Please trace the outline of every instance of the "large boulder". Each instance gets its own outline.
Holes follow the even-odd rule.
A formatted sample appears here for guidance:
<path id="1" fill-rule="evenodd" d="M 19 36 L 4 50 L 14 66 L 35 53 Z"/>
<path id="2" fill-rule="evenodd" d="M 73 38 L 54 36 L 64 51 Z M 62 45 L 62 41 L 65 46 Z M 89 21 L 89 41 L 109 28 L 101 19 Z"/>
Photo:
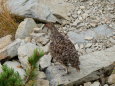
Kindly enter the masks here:
<path id="1" fill-rule="evenodd" d="M 15 72 L 18 72 L 22 79 L 24 79 L 26 74 L 27 73 L 23 70 L 25 69 L 22 69 L 21 64 L 19 62 L 15 61 L 6 61 L 4 64 L 8 66 L 10 68 L 14 69 Z"/>
<path id="2" fill-rule="evenodd" d="M 103 74 L 110 71 L 111 72 L 114 67 L 115 66 L 111 64 L 114 62 L 115 62 L 115 46 L 112 47 L 105 50 L 94 52 L 86 55 L 80 56 L 80 72 L 77 72 L 75 68 L 70 68 L 71 73 L 68 75 L 64 74 L 66 73 L 64 69 L 66 68 L 62 65 L 61 64 L 49 66 L 46 71 L 47 78 L 50 80 L 50 86 L 56 86 L 62 84 L 69 86 L 73 86 L 73 85 L 77 86 L 78 84 L 82 84 L 81 83 L 90 81 L 99 79 L 101 74 Z"/>
<path id="3" fill-rule="evenodd" d="M 38 19 L 42 21 L 47 21 L 54 22 L 58 21 L 56 17 L 54 16 L 53 15 L 49 8 L 44 4 L 39 3 L 39 0 L 8 0 L 7 5 L 8 3 L 9 8 L 13 14 L 16 14 L 21 16 L 30 17 Z"/>
<path id="4" fill-rule="evenodd" d="M 26 18 L 25 20 L 24 18 L 24 22 L 23 20 L 18 27 L 17 32 L 16 30 L 15 38 L 17 39 L 18 38 L 23 39 L 31 35 L 29 34 L 34 30 L 32 29 L 37 27 L 37 25 L 33 19 L 31 18 Z"/>
<path id="5" fill-rule="evenodd" d="M 7 46 L 0 50 L 0 60 L 3 59 L 8 58 L 12 58 L 18 55 L 17 49 L 18 49 L 22 41 L 19 39 L 16 40 Z"/>
<path id="6" fill-rule="evenodd" d="M 104 36 L 105 37 L 110 37 L 114 35 L 114 33 L 113 33 L 115 30 L 112 28 L 111 28 L 105 24 L 103 25 L 101 25 L 95 28 L 87 30 L 88 31 L 76 32 L 76 33 L 71 31 L 69 32 L 68 33 L 69 38 L 72 42 L 76 44 L 77 43 L 84 43 L 88 42 L 93 39 L 96 39 L 105 40 Z"/>
<path id="7" fill-rule="evenodd" d="M 39 49 L 37 48 L 39 47 L 34 44 L 30 43 L 26 43 L 22 45 L 18 48 L 18 56 L 19 60 L 21 63 L 21 64 L 25 70 L 26 69 L 30 67 L 30 66 L 28 62 L 28 58 L 32 56 L 35 49 Z"/>
<path id="8" fill-rule="evenodd" d="M 42 0 L 39 0 L 39 3 L 43 4 L 49 7 L 54 15 L 58 17 L 62 17 L 69 20 L 68 14 L 69 12 L 70 11 L 75 8 L 74 7 L 72 4 L 65 2 L 65 0 L 44 0 L 46 1 Z"/>

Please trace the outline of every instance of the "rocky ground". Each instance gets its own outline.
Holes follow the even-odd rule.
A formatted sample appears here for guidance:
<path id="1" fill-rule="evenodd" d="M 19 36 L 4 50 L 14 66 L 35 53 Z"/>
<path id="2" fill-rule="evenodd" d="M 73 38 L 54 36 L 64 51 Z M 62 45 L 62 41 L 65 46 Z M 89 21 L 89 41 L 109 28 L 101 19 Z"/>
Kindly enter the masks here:
<path id="1" fill-rule="evenodd" d="M 22 4 L 17 4 L 18 1 L 12 2 L 15 0 L 11 0 L 10 4 L 12 11 L 12 13 L 16 13 L 24 16 L 28 16 L 33 17 L 31 18 L 26 18 L 19 25 L 15 35 L 15 39 L 13 42 L 11 39 L 12 35 L 8 35 L 0 39 L 0 56 L 1 64 L 8 64 L 8 66 L 14 68 L 15 71 L 19 71 L 18 72 L 24 80 L 25 70 L 29 65 L 27 60 L 32 54 L 34 49 L 39 48 L 44 50 L 45 54 L 40 60 L 38 63 L 40 65 L 41 69 L 42 70 L 38 71 L 39 75 L 37 79 L 38 83 L 37 82 L 38 86 L 56 86 L 60 85 L 71 86 L 115 86 L 115 74 L 113 68 L 114 70 L 115 65 L 113 64 L 115 61 L 115 0 L 53 0 L 55 1 L 49 0 L 53 3 L 47 3 L 48 7 L 52 10 L 50 10 L 42 5 L 46 2 L 40 1 L 39 3 L 35 4 L 38 1 L 34 1 L 28 0 L 28 2 L 23 2 L 25 3 L 19 2 Z M 52 58 L 49 51 L 50 37 L 50 32 L 45 26 L 44 28 L 44 23 L 36 23 L 32 18 L 38 18 L 39 20 L 46 21 L 44 22 L 50 21 L 54 22 L 57 21 L 62 23 L 62 25 L 56 25 L 61 33 L 67 37 L 72 41 L 75 46 L 75 47 L 79 52 L 81 65 L 80 63 L 81 72 L 77 72 L 74 68 L 70 68 L 72 74 L 63 76 L 64 72 L 65 73 L 63 65 L 59 64 L 58 62 L 55 66 L 51 61 Z M 9 58 L 13 58 L 15 57 L 19 58 L 17 59 L 19 60 L 7 61 L 3 62 L 2 63 L 3 59 Z M 65 10 L 67 5 L 70 8 L 67 10 Z M 20 65 L 24 68 L 19 68 L 18 65 Z M 26 11 L 22 9 L 26 7 Z M 30 7 L 30 2 L 33 3 Z M 17 5 L 13 4 L 13 6 L 12 3 L 16 3 Z M 41 14 L 38 14 L 40 10 Z M 40 8 L 36 9 L 38 8 L 36 7 L 42 7 Z M 2 72 L 1 68 L 0 72 Z M 18 9 L 16 10 L 13 9 Z M 45 11 L 42 10 L 44 9 Z"/>

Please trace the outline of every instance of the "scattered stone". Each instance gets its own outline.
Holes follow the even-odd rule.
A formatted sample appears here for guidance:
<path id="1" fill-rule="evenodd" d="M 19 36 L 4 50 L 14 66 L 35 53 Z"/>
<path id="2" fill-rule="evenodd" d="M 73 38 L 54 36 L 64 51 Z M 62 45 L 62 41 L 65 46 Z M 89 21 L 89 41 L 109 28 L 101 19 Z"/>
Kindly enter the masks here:
<path id="1" fill-rule="evenodd" d="M 89 86 L 100 86 L 100 82 L 97 81 L 92 84 Z"/>
<path id="2" fill-rule="evenodd" d="M 11 41 L 12 36 L 11 35 L 7 35 L 7 36 L 0 38 L 0 49 L 2 49 L 11 43 L 12 43 L 12 39 Z"/>
<path id="3" fill-rule="evenodd" d="M 111 74 L 108 79 L 108 83 L 111 84 L 115 84 L 115 74 Z"/>
<path id="4" fill-rule="evenodd" d="M 25 18 L 27 19 L 23 19 L 25 20 L 19 24 L 21 25 L 19 25 L 15 35 L 16 40 L 17 38 L 24 39 L 25 37 L 29 37 L 31 32 L 34 30 L 32 29 L 37 27 L 37 26 L 35 22 L 32 18 Z"/>
<path id="5" fill-rule="evenodd" d="M 67 72 L 64 70 L 65 68 L 64 66 L 60 64 L 59 65 L 55 64 L 57 65 L 52 65 L 48 67 L 46 71 L 46 75 L 52 86 L 56 86 L 62 84 L 70 86 L 68 85 L 71 85 L 72 86 L 73 84 L 77 86 L 78 84 L 82 84 L 81 83 L 90 81 L 99 79 L 100 78 L 99 74 L 100 76 L 103 72 L 102 73 L 101 68 L 104 68 L 104 71 L 109 71 L 113 70 L 114 65 L 111 64 L 115 61 L 114 54 L 115 56 L 115 46 L 111 47 L 113 48 L 108 48 L 107 50 L 99 51 L 92 53 L 81 56 L 80 57 L 80 70 L 81 68 L 80 72 L 77 72 L 75 68 L 70 69 L 70 72 L 72 72 L 68 75 L 63 75 Z M 100 70 L 100 72 L 98 71 L 96 70 Z"/>
<path id="6" fill-rule="evenodd" d="M 113 39 L 112 37 L 109 39 L 112 44 L 115 45 L 115 39 Z"/>
<path id="7" fill-rule="evenodd" d="M 34 45 L 36 44 L 29 43 L 28 43 L 21 45 L 18 49 L 18 55 L 19 61 L 20 61 L 22 66 L 23 66 L 24 69 L 26 69 L 30 67 L 28 63 L 28 58 L 32 56 L 35 49 L 39 49 L 38 46 Z"/>
<path id="8" fill-rule="evenodd" d="M 36 38 L 36 42 L 40 43 L 44 46 L 45 45 L 50 41 L 48 37 L 47 39 L 47 36 L 42 37 Z"/>
<path id="9" fill-rule="evenodd" d="M 80 49 L 83 49 L 84 48 L 84 44 L 80 44 Z"/>
<path id="10" fill-rule="evenodd" d="M 4 64 L 8 66 L 9 68 L 13 68 L 15 72 L 18 72 L 22 79 L 24 79 L 26 74 L 27 73 L 23 70 L 25 69 L 22 69 L 21 64 L 19 62 L 15 61 L 6 61 Z"/>
<path id="11" fill-rule="evenodd" d="M 19 39 L 16 40 L 4 48 L 0 50 L 0 60 L 3 59 L 8 58 L 6 57 L 11 58 L 12 58 L 18 55 L 17 49 L 18 49 L 22 41 Z"/>
<path id="12" fill-rule="evenodd" d="M 51 60 L 52 58 L 50 54 L 46 55 L 45 55 L 41 58 L 39 63 L 42 69 L 43 69 L 51 65 Z"/>
<path id="13" fill-rule="evenodd" d="M 80 22 L 79 21 L 77 18 L 72 25 L 73 26 L 78 26 L 76 25 Z"/>
<path id="14" fill-rule="evenodd" d="M 75 14 L 71 16 L 75 19 L 77 18 L 77 15 Z"/>
<path id="15" fill-rule="evenodd" d="M 88 48 L 92 46 L 92 43 L 86 43 L 85 47 Z"/>
<path id="16" fill-rule="evenodd" d="M 46 76 L 44 72 L 40 72 L 39 70 L 37 78 L 40 79 L 45 79 L 46 77 Z"/>
<path id="17" fill-rule="evenodd" d="M 85 8 L 85 6 L 80 6 L 80 9 L 84 10 Z"/>
<path id="18" fill-rule="evenodd" d="M 36 82 L 36 85 L 34 86 L 49 86 L 49 81 L 47 80 L 42 79 L 38 79 Z"/>
<path id="19" fill-rule="evenodd" d="M 91 82 L 87 82 L 83 84 L 85 85 L 83 86 L 91 86 Z"/>

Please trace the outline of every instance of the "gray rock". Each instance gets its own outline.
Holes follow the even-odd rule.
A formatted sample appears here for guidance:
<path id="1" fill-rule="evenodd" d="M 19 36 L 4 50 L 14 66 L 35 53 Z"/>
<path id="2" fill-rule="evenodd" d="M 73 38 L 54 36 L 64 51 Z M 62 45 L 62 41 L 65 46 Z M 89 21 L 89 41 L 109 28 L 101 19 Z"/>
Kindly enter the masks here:
<path id="1" fill-rule="evenodd" d="M 38 0 L 40 1 L 36 0 L 19 0 L 21 1 L 17 0 L 8 0 L 7 5 L 8 3 L 9 8 L 13 14 L 15 14 L 26 17 L 30 17 L 35 18 L 39 20 L 44 21 L 54 22 L 58 21 L 56 17 L 54 16 L 53 15 L 51 11 L 48 6 L 44 3 L 41 3 L 39 2 L 43 0 Z"/>
<path id="2" fill-rule="evenodd" d="M 115 84 L 115 74 L 111 74 L 108 79 L 108 83 L 111 84 Z"/>
<path id="3" fill-rule="evenodd" d="M 41 58 L 39 63 L 42 69 L 43 69 L 51 65 L 51 60 L 52 58 L 50 54 L 46 55 L 45 55 Z"/>
<path id="4" fill-rule="evenodd" d="M 69 20 L 68 15 L 67 17 L 68 12 L 72 9 L 74 9 L 74 6 L 72 4 L 68 3 L 63 0 L 47 0 L 44 2 L 43 0 L 39 0 L 39 3 L 43 4 L 47 6 L 51 9 L 53 14 L 57 17 L 61 17 Z"/>
<path id="5" fill-rule="evenodd" d="M 92 53 L 81 56 L 80 57 L 80 70 L 81 68 L 80 72 L 77 72 L 75 68 L 71 68 L 71 71 L 70 69 L 71 73 L 69 75 L 65 75 L 64 77 L 65 72 L 66 73 L 64 69 L 66 69 L 62 66 L 64 65 L 53 65 L 48 67 L 46 71 L 46 74 L 49 81 L 50 79 L 50 82 L 51 86 L 57 86 L 57 84 L 60 85 L 58 84 L 62 84 L 70 86 L 77 85 L 81 83 L 90 81 L 99 79 L 101 74 L 104 73 L 102 70 L 107 71 L 111 71 L 113 69 L 114 65 L 111 64 L 115 61 L 114 54 L 115 56 L 115 46 L 111 47 L 113 48 L 108 48 L 107 50 L 99 51 Z"/>
<path id="6" fill-rule="evenodd" d="M 32 18 L 25 18 L 27 19 L 23 19 L 25 20 L 19 24 L 21 25 L 19 25 L 15 35 L 16 40 L 17 38 L 24 39 L 25 37 L 29 37 L 31 32 L 33 31 L 33 28 L 37 27 L 37 26 L 35 22 Z"/>
<path id="7" fill-rule="evenodd" d="M 0 50 L 0 60 L 3 59 L 5 59 L 7 57 L 12 58 L 18 55 L 17 49 L 18 49 L 22 41 L 19 39 L 16 40 L 4 48 Z"/>
<path id="8" fill-rule="evenodd" d="M 87 82 L 83 84 L 85 85 L 83 86 L 90 86 L 91 84 L 91 82 Z"/>
<path id="9" fill-rule="evenodd" d="M 92 29 L 88 29 L 87 31 L 78 32 L 76 33 L 71 31 L 67 33 L 69 34 L 67 34 L 69 38 L 74 44 L 79 43 L 89 42 L 89 40 L 85 40 L 88 38 L 86 37 L 91 37 L 91 39 L 93 38 L 96 39 L 100 39 L 98 38 L 102 39 L 105 39 L 105 37 L 109 37 L 113 35 L 113 33 L 114 29 L 111 28 L 106 25 L 101 25 L 97 27 Z"/>
<path id="10" fill-rule="evenodd" d="M 97 81 L 92 84 L 89 86 L 100 86 L 100 82 Z"/>
<path id="11" fill-rule="evenodd" d="M 26 72 L 24 71 L 25 70 L 20 67 L 21 65 L 19 62 L 15 61 L 6 61 L 4 64 L 8 66 L 9 68 L 13 68 L 15 72 L 18 72 L 22 79 L 24 79 L 26 74 Z"/>
<path id="12" fill-rule="evenodd" d="M 18 49 L 18 56 L 19 60 L 21 63 L 21 64 L 25 69 L 30 67 L 28 63 L 28 59 L 31 55 L 32 56 L 33 53 L 35 49 L 39 49 L 37 48 L 39 47 L 34 44 L 30 43 L 28 43 L 21 45 Z"/>
<path id="13" fill-rule="evenodd" d="M 11 41 L 12 36 L 11 35 L 7 35 L 7 36 L 0 38 L 0 49 L 2 49 L 11 43 L 12 43 L 12 39 Z"/>

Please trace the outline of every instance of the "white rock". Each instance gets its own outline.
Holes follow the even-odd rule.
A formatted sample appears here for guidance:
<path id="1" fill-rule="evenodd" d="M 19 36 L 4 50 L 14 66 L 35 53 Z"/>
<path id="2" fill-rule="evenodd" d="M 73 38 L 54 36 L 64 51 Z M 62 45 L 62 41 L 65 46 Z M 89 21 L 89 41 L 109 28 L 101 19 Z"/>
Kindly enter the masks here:
<path id="1" fill-rule="evenodd" d="M 111 84 L 115 84 L 115 74 L 111 74 L 108 79 L 108 83 Z"/>
<path id="2" fill-rule="evenodd" d="M 43 29 L 39 28 L 35 28 L 33 29 L 34 33 L 38 33 Z"/>
<path id="3" fill-rule="evenodd" d="M 83 84 L 85 85 L 83 86 L 90 86 L 91 84 L 91 82 L 87 82 Z"/>
<path id="4" fill-rule="evenodd" d="M 78 18 L 81 22 L 83 20 L 82 16 L 79 16 Z"/>
<path id="5" fill-rule="evenodd" d="M 15 72 L 18 72 L 22 79 L 24 79 L 26 74 L 26 71 L 25 73 L 24 69 L 21 68 L 21 64 L 19 62 L 15 61 L 6 61 L 4 64 L 8 66 L 9 68 L 13 68 Z"/>
<path id="6" fill-rule="evenodd" d="M 80 6 L 80 9 L 84 10 L 85 8 L 85 6 Z"/>
<path id="7" fill-rule="evenodd" d="M 39 63 L 42 69 L 43 69 L 51 65 L 51 60 L 52 58 L 50 54 L 46 55 L 45 55 L 41 58 Z"/>
<path id="8" fill-rule="evenodd" d="M 44 0 L 38 0 L 40 1 L 36 0 L 25 0 L 27 1 L 23 0 L 18 1 L 20 0 L 8 0 L 8 3 L 7 1 L 9 8 L 13 14 L 22 15 L 20 16 L 29 17 L 35 18 L 42 21 L 45 21 L 54 22 L 58 21 L 56 17 L 54 16 L 49 8 L 49 6 L 45 3 L 47 3 L 46 0 L 43 4 L 43 1 Z M 42 3 L 40 3 L 41 1 L 42 1 Z"/>
<path id="9" fill-rule="evenodd" d="M 39 47 L 34 44 L 30 43 L 25 43 L 27 44 L 21 45 L 18 49 L 18 56 L 19 60 L 21 63 L 21 64 L 24 68 L 25 69 L 30 67 L 28 63 L 28 58 L 33 55 L 33 53 L 35 49 L 39 49 L 37 48 Z"/>
<path id="10" fill-rule="evenodd" d="M 100 86 L 100 82 L 97 81 L 92 84 L 89 86 Z"/>
<path id="11" fill-rule="evenodd" d="M 11 41 L 12 36 L 11 35 L 7 35 L 7 36 L 0 38 L 0 49 L 2 49 L 11 43 L 12 43 L 12 39 Z"/>
<path id="12" fill-rule="evenodd" d="M 107 49 L 108 50 L 97 51 L 89 54 L 85 54 L 85 55 L 79 57 L 80 61 L 80 72 L 77 72 L 75 68 L 70 69 L 70 72 L 72 72 L 68 75 L 62 76 L 67 72 L 62 69 L 66 68 L 62 66 L 64 65 L 53 65 L 48 67 L 46 71 L 46 75 L 48 79 L 49 80 L 51 85 L 55 86 L 56 84 L 56 86 L 62 84 L 70 86 L 76 85 L 77 86 L 77 85 L 82 83 L 84 82 L 88 82 L 90 81 L 99 79 L 100 78 L 99 74 L 100 75 L 102 74 L 101 68 L 103 71 L 103 67 L 105 71 L 110 71 L 112 70 L 114 66 L 113 63 L 115 60 L 115 46 L 112 47 Z M 97 71 L 100 70 L 101 72 Z"/>
<path id="13" fill-rule="evenodd" d="M 92 46 L 92 43 L 86 43 L 85 47 L 88 48 Z"/>
<path id="14" fill-rule="evenodd" d="M 81 10 L 80 10 L 77 12 L 79 16 L 80 13 L 81 15 Z"/>
<path id="15" fill-rule="evenodd" d="M 22 41 L 19 39 L 16 40 L 4 48 L 0 50 L 0 59 L 5 59 L 6 57 L 13 58 L 15 55 L 16 57 L 18 53 L 17 50 L 20 45 Z"/>
<path id="16" fill-rule="evenodd" d="M 89 41 L 93 39 L 93 37 L 89 36 L 87 36 L 83 39 L 88 40 L 89 40 Z"/>
<path id="17" fill-rule="evenodd" d="M 46 77 L 46 76 L 44 72 L 40 72 L 39 70 L 37 78 L 40 79 L 45 79 Z"/>
<path id="18" fill-rule="evenodd" d="M 79 48 L 79 45 L 77 43 L 75 46 L 76 50 L 80 49 Z"/>
<path id="19" fill-rule="evenodd" d="M 80 49 L 83 49 L 84 48 L 84 44 L 80 44 Z"/>
<path id="20" fill-rule="evenodd" d="M 106 86 L 110 86 L 107 84 L 103 85 Z"/>
<path id="21" fill-rule="evenodd" d="M 31 32 L 33 31 L 33 28 L 37 27 L 37 26 L 35 22 L 32 18 L 25 18 L 27 19 L 23 19 L 25 20 L 19 24 L 21 25 L 19 25 L 15 35 L 16 40 L 17 38 L 24 39 L 25 37 L 29 37 Z"/>

